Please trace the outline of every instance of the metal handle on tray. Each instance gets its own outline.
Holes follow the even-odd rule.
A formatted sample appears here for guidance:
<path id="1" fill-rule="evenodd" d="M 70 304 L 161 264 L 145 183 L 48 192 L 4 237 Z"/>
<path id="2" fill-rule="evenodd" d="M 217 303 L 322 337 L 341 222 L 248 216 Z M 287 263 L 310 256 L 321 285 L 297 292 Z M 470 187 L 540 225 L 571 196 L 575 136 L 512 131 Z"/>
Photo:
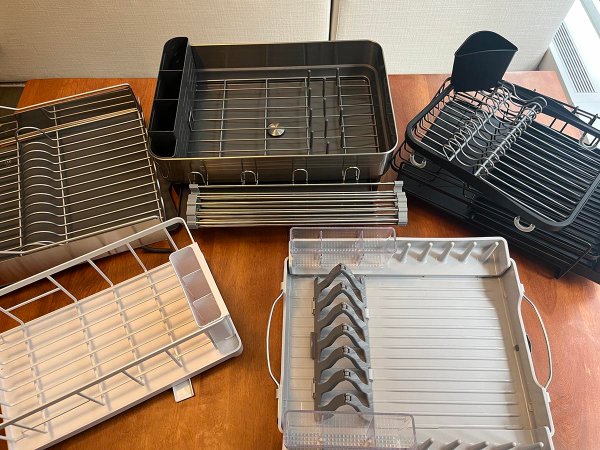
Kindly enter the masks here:
<path id="1" fill-rule="evenodd" d="M 410 157 L 410 163 L 417 168 L 421 169 L 425 167 L 427 163 L 427 160 L 425 159 L 422 160 L 422 162 L 417 162 L 414 156 L 414 154 L 411 154 Z"/>
<path id="2" fill-rule="evenodd" d="M 523 294 L 519 304 L 519 312 L 521 307 L 522 301 L 524 299 L 531 306 L 538 318 L 545 340 L 548 358 L 548 378 L 546 382 L 542 387 L 547 390 L 552 380 L 553 375 L 552 362 L 552 358 L 549 340 L 545 326 L 539 311 L 535 305 L 527 296 L 528 295 Z"/>
<path id="3" fill-rule="evenodd" d="M 284 291 L 282 289 L 279 294 L 272 304 L 270 311 L 267 325 L 266 342 L 266 355 L 269 374 L 276 385 L 278 390 L 280 386 L 280 382 L 276 379 L 272 371 L 270 357 L 270 333 L 271 323 L 275 306 L 284 295 Z"/>

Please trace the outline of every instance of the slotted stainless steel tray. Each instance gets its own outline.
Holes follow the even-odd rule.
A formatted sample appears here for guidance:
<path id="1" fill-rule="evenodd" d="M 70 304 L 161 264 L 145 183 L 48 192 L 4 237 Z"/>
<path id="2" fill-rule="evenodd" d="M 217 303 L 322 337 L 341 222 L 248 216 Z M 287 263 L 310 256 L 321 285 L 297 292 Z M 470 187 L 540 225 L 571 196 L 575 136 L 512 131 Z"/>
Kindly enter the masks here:
<path id="1" fill-rule="evenodd" d="M 15 326 L 0 333 L 0 375 L 1 437 L 11 450 L 45 448 L 113 416 L 241 352 L 242 344 L 202 253 L 188 230 L 186 246 L 178 248 L 166 229 L 176 224 L 186 227 L 182 220 L 177 218 L 147 229 L 0 290 L 1 303 L 13 305 L 0 309 L 6 323 Z M 94 261 L 98 256 L 123 250 L 131 264 L 130 270 L 139 272 L 136 276 L 119 282 L 119 271 L 104 271 Z M 153 266 L 132 248 L 148 238 L 154 241 L 167 240 L 174 252 L 162 257 L 166 261 Z M 62 277 L 64 271 L 84 273 L 88 284 L 84 287 L 73 277 Z"/>
<path id="2" fill-rule="evenodd" d="M 341 172 L 350 167 L 358 167 L 363 175 L 361 180 L 376 181 L 385 172 L 397 140 L 388 82 L 381 47 L 368 41 L 204 46 L 189 46 L 187 38 L 176 38 L 167 42 L 163 54 L 150 126 L 151 150 L 164 177 L 172 181 L 187 182 L 191 171 L 199 172 L 213 184 L 236 182 L 244 170 L 256 171 L 264 182 L 283 182 L 291 179 L 294 170 L 299 168 L 310 171 L 313 181 L 339 181 Z"/>
<path id="3" fill-rule="evenodd" d="M 112 233 L 112 238 L 135 232 L 164 219 L 163 205 L 153 163 L 148 154 L 147 134 L 141 109 L 129 85 L 119 85 L 19 109 L 6 109 L 9 113 L 0 117 L 0 283 L 9 282 L 47 268 L 102 245 L 104 233 Z"/>
<path id="4" fill-rule="evenodd" d="M 337 263 L 343 263 L 362 279 L 366 290 L 373 393 L 373 412 L 378 413 L 405 413 L 414 417 L 418 449 L 441 450 L 552 449 L 553 428 L 547 391 L 552 371 L 544 387 L 537 381 L 526 339 L 521 312 L 524 293 L 514 262 L 510 259 L 506 242 L 500 238 L 448 239 L 396 238 L 393 229 L 363 228 L 293 228 L 291 232 L 289 258 L 285 263 L 283 284 L 284 304 L 281 381 L 278 392 L 280 425 L 284 434 L 284 445 L 288 437 L 294 448 L 316 448 L 314 436 L 329 439 L 336 434 L 320 435 L 322 428 L 314 416 L 304 415 L 302 432 L 308 447 L 297 447 L 299 427 L 293 427 L 293 437 L 285 427 L 286 411 L 313 410 L 313 362 L 310 351 L 310 334 L 313 329 L 314 277 L 324 277 Z M 344 433 L 350 448 L 368 448 L 364 441 L 356 441 L 353 429 L 346 427 L 339 433 Z M 411 448 L 392 442 L 377 448 Z M 347 387 L 342 383 L 330 395 L 342 394 Z M 337 342 L 341 345 L 354 346 L 349 339 L 342 337 Z M 306 424 L 307 419 L 315 421 L 312 428 Z"/>

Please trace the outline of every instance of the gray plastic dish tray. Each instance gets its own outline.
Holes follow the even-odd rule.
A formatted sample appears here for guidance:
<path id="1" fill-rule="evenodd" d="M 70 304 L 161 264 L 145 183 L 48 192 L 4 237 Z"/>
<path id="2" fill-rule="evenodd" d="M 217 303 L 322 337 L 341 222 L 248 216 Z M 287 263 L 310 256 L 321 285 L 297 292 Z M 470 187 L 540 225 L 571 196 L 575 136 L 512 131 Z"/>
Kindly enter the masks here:
<path id="1" fill-rule="evenodd" d="M 284 428 L 286 411 L 313 410 L 313 361 L 310 355 L 310 334 L 313 328 L 312 312 L 315 276 L 323 277 L 338 263 L 342 263 L 365 280 L 369 325 L 374 413 L 404 413 L 414 416 L 418 449 L 441 450 L 519 450 L 552 449 L 553 428 L 547 388 L 538 382 L 528 348 L 521 309 L 525 294 L 514 261 L 510 259 L 506 242 L 500 238 L 432 239 L 396 238 L 393 228 L 292 228 L 289 253 L 284 272 L 284 313 L 282 347 L 281 385 L 278 394 L 279 424 L 284 434 L 284 445 L 289 438 Z M 350 341 L 340 337 L 339 345 L 352 345 Z M 319 433 L 320 425 L 316 421 L 313 433 Z M 340 384 L 338 394 L 345 387 Z M 364 448 L 360 445 L 347 448 Z"/>

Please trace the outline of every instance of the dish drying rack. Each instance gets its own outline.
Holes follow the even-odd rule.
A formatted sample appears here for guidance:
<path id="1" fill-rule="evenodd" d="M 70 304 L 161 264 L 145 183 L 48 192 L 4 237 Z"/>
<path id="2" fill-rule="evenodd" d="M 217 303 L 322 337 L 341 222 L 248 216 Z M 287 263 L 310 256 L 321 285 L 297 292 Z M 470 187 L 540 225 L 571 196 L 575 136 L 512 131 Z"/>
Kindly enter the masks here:
<path id="1" fill-rule="evenodd" d="M 178 247 L 167 230 L 175 224 L 185 227 L 184 222 L 178 218 L 154 226 L 0 290 L 3 306 L 0 310 L 16 326 L 0 334 L 0 363 L 3 367 L 0 379 L 0 405 L 2 409 L 1 439 L 7 441 L 9 449 L 44 448 L 115 415 L 171 387 L 181 399 L 194 395 L 189 378 L 243 351 L 242 344 L 202 253 L 187 229 L 188 246 Z M 151 268 L 133 248 L 147 238 L 168 242 L 173 251 L 166 262 Z M 97 257 L 124 250 L 120 258 L 128 257 L 132 267 L 138 267 L 139 275 L 118 282 L 118 275 L 103 271 Z M 62 282 L 61 272 L 77 270 L 87 281 L 85 288 L 68 277 Z M 103 285 L 90 294 L 91 286 Z M 58 305 L 58 309 L 42 314 Z"/>
<path id="2" fill-rule="evenodd" d="M 148 154 L 148 141 L 141 109 L 129 85 L 118 85 L 19 109 L 0 108 L 8 113 L 0 117 L 0 274 L 0 283 L 8 283 L 45 269 L 96 248 L 111 239 L 122 237 L 164 220 L 164 208 L 153 163 Z"/>
<path id="3" fill-rule="evenodd" d="M 149 131 L 151 143 L 150 149 L 163 177 L 173 182 L 187 183 L 191 172 L 200 172 L 214 184 L 232 183 L 239 179 L 239 174 L 247 170 L 260 173 L 262 182 L 286 182 L 292 179 L 296 168 L 302 168 L 310 172 L 312 180 L 323 182 L 339 182 L 340 171 L 356 166 L 367 181 L 377 181 L 387 168 L 393 151 L 398 144 L 388 82 L 381 47 L 369 41 L 310 42 L 304 43 L 201 46 L 191 46 L 185 37 L 170 39 L 164 46 Z"/>
<path id="4" fill-rule="evenodd" d="M 543 386 L 537 381 L 523 324 L 521 309 L 524 300 L 537 310 L 525 294 L 505 241 L 500 238 L 434 239 L 397 238 L 393 228 L 292 228 L 282 287 L 284 300 L 281 375 L 278 391 L 279 422 L 286 449 L 315 449 L 330 445 L 356 449 L 379 448 L 434 450 L 526 450 L 552 449 L 553 428 L 547 390 L 552 376 L 550 351 L 548 345 L 549 375 Z M 372 410 L 364 411 L 351 402 L 335 411 L 314 411 L 315 382 L 311 346 L 316 310 L 315 289 L 325 278 L 334 289 L 363 288 L 367 299 L 368 345 L 370 353 L 369 383 L 372 388 Z M 342 378 L 327 392 L 334 398 L 356 388 L 356 384 Z M 340 335 L 329 350 L 331 355 L 339 348 L 352 348 L 360 353 L 360 343 Z M 335 320 L 324 331 L 331 334 L 339 324 Z M 353 358 L 342 358 L 343 370 Z M 335 364 L 327 375 L 336 375 Z"/>
<path id="5" fill-rule="evenodd" d="M 501 79 L 517 47 L 495 33 L 479 32 L 469 37 L 456 53 L 452 77 L 446 80 L 433 100 L 409 124 L 406 131 L 406 143 L 397 154 L 402 160 L 401 167 L 393 163 L 408 192 L 488 233 L 505 237 L 511 244 L 553 265 L 558 277 L 571 270 L 600 283 L 598 260 L 600 256 L 599 223 L 600 191 L 598 186 L 600 130 L 596 124 L 598 116 Z"/>
<path id="6" fill-rule="evenodd" d="M 600 180 L 600 156 L 595 149 L 600 141 L 600 130 L 593 127 L 595 117 L 550 98 L 504 81 L 489 89 L 466 92 L 457 91 L 449 78 L 428 106 L 407 125 L 406 140 L 412 151 L 409 162 L 416 167 L 424 167 L 429 159 L 486 196 L 496 204 L 515 213 L 515 226 L 524 231 L 531 231 L 536 226 L 552 231 L 558 231 L 573 222 L 588 200 Z M 530 224 L 524 225 L 521 218 Z"/>
<path id="7" fill-rule="evenodd" d="M 163 51 L 149 132 L 151 143 L 150 150 L 163 178 L 175 183 L 191 183 L 185 216 L 190 227 L 254 226 L 308 224 L 406 224 L 406 207 L 400 184 L 377 183 L 387 169 L 397 138 L 388 82 L 381 47 L 368 41 L 210 46 L 191 46 L 186 38 L 173 38 L 166 43 Z"/>
<path id="8" fill-rule="evenodd" d="M 547 263 L 555 268 L 557 278 L 571 271 L 600 283 L 600 274 L 598 263 L 600 256 L 600 223 L 598 219 L 600 212 L 600 191 L 597 187 L 572 224 L 557 232 L 548 231 L 537 228 L 529 232 L 521 231 L 514 226 L 514 217 L 511 212 L 495 204 L 479 192 L 448 172 L 429 161 L 427 167 L 418 169 L 409 164 L 404 164 L 400 170 L 399 176 L 403 181 L 406 192 L 480 229 L 486 233 L 501 235 L 507 239 L 511 247 L 517 247 Z"/>

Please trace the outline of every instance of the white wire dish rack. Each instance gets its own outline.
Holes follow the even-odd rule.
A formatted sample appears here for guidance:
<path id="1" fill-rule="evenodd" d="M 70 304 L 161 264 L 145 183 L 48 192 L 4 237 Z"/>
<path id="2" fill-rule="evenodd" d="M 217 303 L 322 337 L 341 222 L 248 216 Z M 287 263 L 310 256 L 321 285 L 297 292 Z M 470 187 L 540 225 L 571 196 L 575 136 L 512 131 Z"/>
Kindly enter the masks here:
<path id="1" fill-rule="evenodd" d="M 547 390 L 552 375 L 550 351 L 548 345 L 549 377 L 544 387 L 537 381 L 524 329 L 521 308 L 524 299 L 537 310 L 525 295 L 514 261 L 510 259 L 506 242 L 500 238 L 436 239 L 396 238 L 393 228 L 293 228 L 290 233 L 289 258 L 285 263 L 283 285 L 284 311 L 282 345 L 281 383 L 278 387 L 279 423 L 287 449 L 347 448 L 352 449 L 485 450 L 552 450 L 553 427 Z M 341 333 L 335 341 L 329 340 L 333 331 L 345 318 L 336 317 L 317 337 L 332 345 L 319 350 L 324 357 L 337 361 L 323 372 L 324 379 L 315 380 L 314 337 L 319 311 L 329 317 L 335 308 L 351 313 L 347 299 L 335 299 L 323 309 L 315 293 L 327 285 L 333 289 L 361 292 L 365 320 L 359 333 L 366 342 L 371 359 L 359 360 L 363 349 L 355 333 Z M 357 374 L 366 361 L 371 361 L 364 380 L 360 381 L 349 372 Z M 335 384 L 326 376 L 335 374 L 341 367 L 347 371 Z M 315 388 L 325 407 L 315 406 Z M 339 360 L 332 356 L 341 347 L 345 350 Z M 347 394 L 358 389 L 369 395 Z"/>
<path id="2" fill-rule="evenodd" d="M 17 109 L 0 107 L 0 284 L 17 281 L 93 250 L 107 243 L 127 236 L 164 220 L 164 207 L 153 164 L 148 152 L 148 140 L 142 110 L 130 86 L 123 84 Z"/>
<path id="3" fill-rule="evenodd" d="M 188 232 L 189 245 L 179 249 L 166 228 L 178 223 L 185 227 L 182 219 L 177 218 L 122 239 L 49 270 L 0 290 L 1 312 L 5 315 L 3 323 L 12 321 L 16 326 L 0 334 L 0 399 L 3 436 L 11 450 L 47 447 L 115 415 L 241 352 L 242 344 L 202 253 Z M 120 282 L 113 281 L 97 258 L 114 251 L 125 251 L 119 258 L 128 258 L 139 267 L 138 275 Z M 149 238 L 167 241 L 173 250 L 168 261 L 151 268 L 134 249 L 137 242 Z M 91 280 L 93 276 L 104 281 L 104 286 L 93 294 L 78 298 L 67 282 Z M 42 315 L 38 312 L 60 303 L 58 296 L 65 299 L 64 306 Z M 68 277 L 74 271 L 87 271 L 84 278 Z M 60 273 L 70 268 L 69 275 Z"/>

